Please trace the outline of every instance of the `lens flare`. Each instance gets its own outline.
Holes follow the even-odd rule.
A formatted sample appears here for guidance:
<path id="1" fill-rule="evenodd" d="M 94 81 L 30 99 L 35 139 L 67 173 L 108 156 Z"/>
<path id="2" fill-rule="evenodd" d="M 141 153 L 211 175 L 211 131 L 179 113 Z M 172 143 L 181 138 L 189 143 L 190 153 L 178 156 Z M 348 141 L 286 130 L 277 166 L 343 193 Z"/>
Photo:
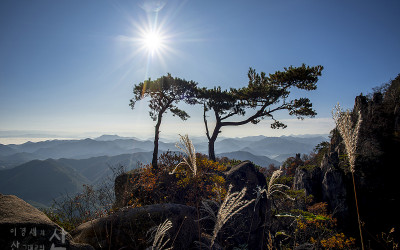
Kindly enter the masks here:
<path id="1" fill-rule="evenodd" d="M 160 50 L 163 46 L 163 40 L 160 34 L 159 34 L 155 32 L 149 32 L 145 34 L 144 35 L 143 40 L 143 44 L 147 49 L 149 52 L 153 53 L 158 50 Z"/>

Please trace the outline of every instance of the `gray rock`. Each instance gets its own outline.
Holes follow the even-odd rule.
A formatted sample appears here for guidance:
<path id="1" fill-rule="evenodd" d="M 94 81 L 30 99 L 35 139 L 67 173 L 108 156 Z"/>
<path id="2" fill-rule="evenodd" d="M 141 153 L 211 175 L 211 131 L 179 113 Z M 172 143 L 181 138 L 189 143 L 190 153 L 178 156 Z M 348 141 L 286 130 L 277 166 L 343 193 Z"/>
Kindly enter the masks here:
<path id="1" fill-rule="evenodd" d="M 262 198 L 256 205 L 254 203 L 243 210 L 236 216 L 230 220 L 221 232 L 221 238 L 228 238 L 233 242 L 227 243 L 237 246 L 247 242 L 250 249 L 261 249 L 261 239 L 264 225 L 266 218 L 267 203 L 266 198 Z M 257 186 L 264 187 L 266 186 L 266 180 L 264 175 L 259 172 L 251 162 L 247 161 L 233 167 L 228 171 L 223 174 L 226 180 L 226 187 L 231 183 L 233 187 L 232 192 L 240 191 L 245 187 L 248 189 L 244 199 L 249 200 L 256 198 L 255 189 L 256 191 Z M 122 174 L 115 179 L 115 192 L 116 198 L 115 207 L 126 206 L 131 196 L 130 194 L 135 192 L 130 184 L 130 180 L 135 174 L 134 172 Z M 213 223 L 201 221 L 201 227 L 211 234 L 212 232 Z M 180 203 L 179 197 L 171 197 L 171 202 Z M 192 237 L 198 240 L 195 233 Z M 225 233 L 229 237 L 223 237 Z M 140 247 L 144 246 L 146 244 L 142 244 Z M 152 205 L 155 206 L 163 206 L 161 205 Z M 197 222 L 194 226 L 197 227 Z M 85 241 L 85 242 L 90 244 L 90 242 Z M 137 246 L 135 245 L 130 243 L 133 246 Z M 153 206 L 145 206 L 149 207 Z"/>
<path id="2" fill-rule="evenodd" d="M 262 249 L 262 241 L 264 226 L 266 220 L 267 202 L 267 198 L 262 198 L 257 204 L 253 203 L 241 211 L 237 218 L 232 218 L 233 222 L 230 224 L 230 228 L 234 229 L 234 233 L 235 237 L 232 236 L 233 244 L 237 246 L 248 242 L 248 249 Z M 226 182 L 233 185 L 232 192 L 241 191 L 245 186 L 247 190 L 244 199 L 249 200 L 256 198 L 256 191 L 257 186 L 264 188 L 267 185 L 265 176 L 257 170 L 251 162 L 245 161 L 238 165 L 233 167 L 225 173 Z"/>
<path id="3" fill-rule="evenodd" d="M 324 158 L 322 162 L 321 167 L 323 175 L 322 182 L 322 200 L 328 202 L 328 206 L 330 211 L 334 211 L 336 217 L 342 219 L 346 218 L 349 214 L 348 200 L 345 180 L 346 180 L 344 172 L 339 169 L 335 168 L 335 166 L 329 163 L 328 158 Z"/>
<path id="4" fill-rule="evenodd" d="M 14 195 L 4 195 L 0 194 L 0 249 L 51 249 L 51 247 L 60 247 L 57 249 L 70 249 L 74 250 L 76 249 L 89 250 L 93 249 L 91 246 L 83 244 L 74 243 L 71 236 L 59 226 L 48 218 L 45 214 Z"/>
<path id="5" fill-rule="evenodd" d="M 129 173 L 122 173 L 122 174 L 116 177 L 115 182 L 114 188 L 115 196 L 116 199 L 113 207 L 120 208 L 128 205 L 128 203 L 131 198 L 130 194 L 132 193 L 132 185 L 130 182 L 131 177 L 132 178 L 133 174 Z"/>
<path id="6" fill-rule="evenodd" d="M 296 169 L 295 176 L 293 182 L 293 187 L 295 190 L 299 190 L 304 189 L 305 191 L 306 196 L 311 195 L 317 200 L 320 200 L 322 195 L 321 192 L 321 176 L 322 172 L 320 167 L 316 167 L 312 169 L 302 168 L 300 167 Z"/>
<path id="7" fill-rule="evenodd" d="M 168 219 L 172 222 L 172 227 L 168 232 L 167 236 L 170 240 L 167 246 L 172 246 L 176 249 L 189 249 L 198 238 L 198 226 L 196 222 L 197 216 L 195 208 L 183 205 L 166 203 L 168 204 L 158 204 L 145 206 L 136 208 L 126 207 L 111 215 L 84 223 L 71 232 L 75 242 L 90 244 L 97 249 L 145 249 L 151 245 L 149 230 L 159 225 Z"/>

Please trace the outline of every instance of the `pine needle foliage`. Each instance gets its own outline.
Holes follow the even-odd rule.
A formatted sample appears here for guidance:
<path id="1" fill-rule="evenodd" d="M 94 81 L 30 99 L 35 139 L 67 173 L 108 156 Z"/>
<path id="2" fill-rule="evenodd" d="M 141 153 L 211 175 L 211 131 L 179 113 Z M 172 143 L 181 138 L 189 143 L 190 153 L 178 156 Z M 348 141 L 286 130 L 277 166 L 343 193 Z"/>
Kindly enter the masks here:
<path id="1" fill-rule="evenodd" d="M 160 128 L 162 121 L 164 115 L 169 111 L 175 116 L 177 116 L 185 121 L 190 117 L 188 113 L 177 106 L 177 105 L 181 100 L 190 105 L 193 105 L 197 103 L 196 93 L 197 91 L 197 83 L 193 81 L 188 81 L 176 77 L 172 77 L 170 73 L 155 80 L 149 79 L 134 86 L 133 91 L 134 96 L 130 101 L 131 108 L 134 109 L 136 103 L 141 100 L 147 97 L 149 102 L 149 107 L 150 109 L 149 114 L 153 121 L 157 121 L 155 128 L 154 148 L 153 153 L 152 164 L 156 172 L 158 169 L 158 151 Z"/>

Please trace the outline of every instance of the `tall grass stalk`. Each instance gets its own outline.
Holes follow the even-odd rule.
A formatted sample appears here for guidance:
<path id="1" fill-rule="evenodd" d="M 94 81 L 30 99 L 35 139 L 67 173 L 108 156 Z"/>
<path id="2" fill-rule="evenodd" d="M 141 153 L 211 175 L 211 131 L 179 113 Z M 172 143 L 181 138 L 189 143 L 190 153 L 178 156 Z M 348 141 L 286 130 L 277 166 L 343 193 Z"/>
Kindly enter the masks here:
<path id="1" fill-rule="evenodd" d="M 283 195 L 287 198 L 291 200 L 296 200 L 287 194 L 282 191 L 284 189 L 290 189 L 290 187 L 286 185 L 278 183 L 276 183 L 278 179 L 282 174 L 283 173 L 282 169 L 282 165 L 280 168 L 274 171 L 268 183 L 267 188 L 263 188 L 259 186 L 257 186 L 256 191 L 256 199 L 255 203 L 257 204 L 258 202 L 261 198 L 264 192 L 266 194 L 267 198 L 267 204 L 266 215 L 264 221 L 264 225 L 262 239 L 262 244 L 264 244 L 265 229 L 267 225 L 267 218 L 272 217 L 270 216 L 271 208 L 271 203 L 270 199 L 271 199 L 273 194 L 275 193 L 279 193 Z"/>
<path id="2" fill-rule="evenodd" d="M 178 149 L 182 150 L 186 155 L 187 156 L 184 156 L 182 161 L 176 166 L 170 174 L 174 174 L 176 172 L 177 168 L 183 165 L 185 165 L 190 169 L 192 173 L 194 178 L 196 203 L 197 217 L 198 222 L 200 219 L 198 193 L 198 185 L 197 170 L 196 155 L 195 148 L 191 140 L 190 140 L 188 135 L 184 136 L 180 135 L 180 142 L 175 145 Z M 200 243 L 201 239 L 201 230 L 199 222 L 198 223 L 198 229 L 199 233 L 198 237 Z"/>
<path id="3" fill-rule="evenodd" d="M 256 205 L 262 197 L 262 196 L 264 192 L 269 200 L 270 199 L 274 193 L 279 193 L 283 195 L 287 198 L 291 200 L 295 200 L 287 194 L 282 191 L 284 189 L 290 189 L 290 187 L 286 185 L 277 183 L 276 182 L 280 176 L 283 172 L 281 168 L 283 167 L 278 168 L 280 169 L 274 171 L 269 181 L 268 185 L 266 189 L 259 186 L 257 186 L 255 191 L 256 195 L 255 204 Z"/>
<path id="4" fill-rule="evenodd" d="M 360 126 L 362 122 L 361 115 L 358 111 L 358 117 L 357 122 L 354 126 L 349 109 L 343 112 L 338 102 L 332 112 L 333 119 L 335 120 L 336 126 L 339 132 L 343 139 L 345 146 L 346 151 L 348 155 L 350 167 L 350 171 L 352 175 L 353 186 L 354 190 L 355 199 L 358 221 L 361 244 L 362 249 L 364 250 L 363 236 L 362 232 L 362 228 L 359 211 L 356 189 L 354 174 L 355 170 L 355 165 L 357 150 L 357 146 L 359 134 Z"/>
<path id="5" fill-rule="evenodd" d="M 210 248 L 211 249 L 219 232 L 227 221 L 246 207 L 252 203 L 256 199 L 248 200 L 243 199 L 247 190 L 246 186 L 239 192 L 235 192 L 231 193 L 232 185 L 230 185 L 228 189 L 227 193 L 223 202 L 219 208 L 217 216 L 214 215 L 212 209 L 207 209 L 211 214 L 211 218 L 215 218 L 215 223 Z"/>
<path id="6" fill-rule="evenodd" d="M 152 230 L 154 235 L 153 243 L 149 250 L 162 250 L 169 241 L 171 239 L 168 239 L 164 241 L 164 238 L 167 232 L 171 227 L 172 229 L 172 222 L 168 219 L 165 220 L 165 221 L 154 229 Z M 169 249 L 173 249 L 171 248 L 166 248 Z"/>
<path id="7" fill-rule="evenodd" d="M 175 145 L 178 149 L 182 150 L 182 151 L 187 155 L 183 157 L 183 161 L 178 164 L 173 170 L 170 174 L 174 174 L 179 166 L 184 165 L 186 165 L 192 172 L 195 177 L 197 174 L 196 155 L 194 146 L 192 142 L 187 135 L 184 136 L 180 135 L 180 142 Z"/>
<path id="8" fill-rule="evenodd" d="M 268 184 L 268 189 L 267 187 L 266 194 L 268 199 L 275 193 L 279 193 L 284 195 L 287 198 L 291 200 L 293 200 L 295 199 L 291 197 L 282 191 L 282 189 L 290 189 L 290 187 L 286 185 L 282 184 L 276 183 L 278 179 L 282 174 L 283 173 L 282 166 L 279 169 L 274 171 Z"/>

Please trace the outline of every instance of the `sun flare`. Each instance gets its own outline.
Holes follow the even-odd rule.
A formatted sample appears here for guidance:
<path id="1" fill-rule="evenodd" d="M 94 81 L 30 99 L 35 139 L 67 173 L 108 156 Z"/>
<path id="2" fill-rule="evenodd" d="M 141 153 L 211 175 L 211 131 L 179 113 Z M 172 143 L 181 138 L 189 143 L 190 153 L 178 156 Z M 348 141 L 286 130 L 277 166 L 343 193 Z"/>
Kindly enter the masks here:
<path id="1" fill-rule="evenodd" d="M 163 46 L 163 40 L 162 36 L 158 33 L 154 32 L 149 32 L 143 35 L 143 44 L 146 49 L 150 52 L 153 53 L 160 50 Z"/>

